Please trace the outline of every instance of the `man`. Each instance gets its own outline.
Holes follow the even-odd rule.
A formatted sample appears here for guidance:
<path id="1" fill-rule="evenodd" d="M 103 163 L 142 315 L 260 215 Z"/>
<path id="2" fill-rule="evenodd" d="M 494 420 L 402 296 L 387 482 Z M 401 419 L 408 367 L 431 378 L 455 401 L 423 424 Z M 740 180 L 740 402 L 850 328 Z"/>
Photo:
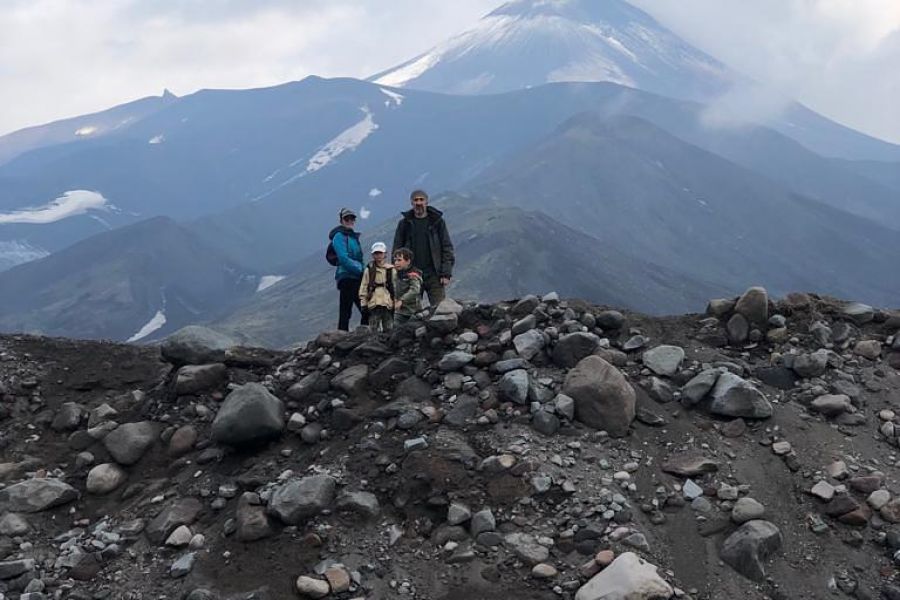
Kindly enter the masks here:
<path id="1" fill-rule="evenodd" d="M 403 213 L 402 219 L 398 223 L 394 239 L 392 252 L 405 247 L 412 250 L 413 266 L 422 273 L 423 281 L 422 287 L 432 307 L 437 306 L 445 297 L 445 289 L 450 283 L 455 260 L 454 249 L 441 211 L 428 205 L 428 196 L 423 190 L 415 190 L 410 196 L 412 209 Z"/>

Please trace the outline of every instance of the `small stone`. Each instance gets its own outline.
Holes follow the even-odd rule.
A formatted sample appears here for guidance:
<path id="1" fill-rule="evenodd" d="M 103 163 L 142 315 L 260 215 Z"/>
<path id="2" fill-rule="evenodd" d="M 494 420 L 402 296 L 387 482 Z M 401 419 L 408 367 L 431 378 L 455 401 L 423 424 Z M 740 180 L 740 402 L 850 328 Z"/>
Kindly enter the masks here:
<path id="1" fill-rule="evenodd" d="M 877 490 L 868 495 L 867 502 L 870 507 L 875 510 L 880 510 L 890 502 L 891 496 L 889 490 Z"/>
<path id="2" fill-rule="evenodd" d="M 829 501 L 835 496 L 835 487 L 825 481 L 819 481 L 814 485 L 810 491 L 810 494 L 824 501 Z"/>
<path id="3" fill-rule="evenodd" d="M 704 474 L 718 472 L 719 466 L 717 462 L 706 457 L 689 455 L 684 455 L 671 458 L 662 465 L 662 471 L 682 477 L 693 477 Z"/>
<path id="4" fill-rule="evenodd" d="M 472 515 L 470 509 L 464 504 L 454 502 L 450 504 L 448 510 L 447 523 L 452 526 L 455 526 L 464 523 L 470 519 Z"/>
<path id="5" fill-rule="evenodd" d="M 550 579 L 556 577 L 558 573 L 557 569 L 551 565 L 546 563 L 539 563 L 532 568 L 532 576 L 538 579 Z"/>
<path id="6" fill-rule="evenodd" d="M 306 576 L 301 576 L 297 578 L 295 585 L 297 592 L 303 597 L 315 599 L 325 598 L 330 592 L 330 584 L 326 581 Z"/>
<path id="7" fill-rule="evenodd" d="M 334 566 L 329 568 L 325 571 L 324 575 L 329 584 L 331 593 L 338 594 L 348 591 L 350 589 L 351 583 L 350 575 L 344 567 Z"/>
<path id="8" fill-rule="evenodd" d="M 494 531 L 496 527 L 495 517 L 490 509 L 485 509 L 475 513 L 471 518 L 470 531 L 473 537 L 474 537 L 483 532 Z"/>
<path id="9" fill-rule="evenodd" d="M 190 573 L 193 568 L 196 556 L 194 552 L 189 552 L 182 556 L 173 563 L 170 568 L 170 577 L 177 578 L 183 577 Z"/>
<path id="10" fill-rule="evenodd" d="M 731 517 L 734 522 L 738 524 L 742 524 L 748 521 L 762 518 L 765 514 L 765 509 L 763 505 L 754 499 L 747 497 L 743 497 L 736 501 L 732 510 Z"/>
<path id="11" fill-rule="evenodd" d="M 113 491 L 122 485 L 127 478 L 126 472 L 117 465 L 110 463 L 105 463 L 93 467 L 89 472 L 87 478 L 86 489 L 89 493 L 100 495 L 107 494 Z"/>
<path id="12" fill-rule="evenodd" d="M 787 441 L 779 441 L 772 444 L 772 450 L 775 454 L 779 456 L 783 456 L 789 454 L 792 450 L 792 445 Z"/>
<path id="13" fill-rule="evenodd" d="M 166 545 L 176 547 L 183 547 L 189 544 L 193 535 L 190 529 L 186 525 L 181 525 L 174 530 L 168 537 L 166 540 Z"/>
<path id="14" fill-rule="evenodd" d="M 669 345 L 661 345 L 644 352 L 642 359 L 645 366 L 658 375 L 669 377 L 677 373 L 685 356 L 685 352 L 681 347 Z"/>

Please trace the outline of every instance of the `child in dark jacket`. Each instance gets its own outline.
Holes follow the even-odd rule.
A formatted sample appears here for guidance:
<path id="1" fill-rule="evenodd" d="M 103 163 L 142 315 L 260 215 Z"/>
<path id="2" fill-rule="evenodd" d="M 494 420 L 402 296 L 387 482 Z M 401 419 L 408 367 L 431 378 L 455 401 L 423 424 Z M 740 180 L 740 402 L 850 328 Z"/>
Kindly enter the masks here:
<path id="1" fill-rule="evenodd" d="M 397 248 L 393 254 L 393 263 L 397 278 L 395 297 L 395 309 L 394 320 L 398 325 L 407 322 L 422 310 L 421 304 L 422 276 L 420 272 L 412 267 L 413 253 L 408 248 Z"/>

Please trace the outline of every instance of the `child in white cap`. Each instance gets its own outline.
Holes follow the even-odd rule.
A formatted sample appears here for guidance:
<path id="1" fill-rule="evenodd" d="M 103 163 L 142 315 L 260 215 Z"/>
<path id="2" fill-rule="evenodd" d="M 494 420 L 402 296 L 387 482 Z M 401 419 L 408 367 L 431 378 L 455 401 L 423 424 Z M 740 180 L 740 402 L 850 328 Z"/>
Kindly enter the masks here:
<path id="1" fill-rule="evenodd" d="M 372 245 L 371 252 L 372 259 L 364 271 L 359 290 L 360 305 L 369 312 L 369 325 L 372 331 L 389 332 L 392 328 L 395 302 L 396 276 L 392 264 L 384 262 L 387 249 L 385 243 L 377 242 Z"/>

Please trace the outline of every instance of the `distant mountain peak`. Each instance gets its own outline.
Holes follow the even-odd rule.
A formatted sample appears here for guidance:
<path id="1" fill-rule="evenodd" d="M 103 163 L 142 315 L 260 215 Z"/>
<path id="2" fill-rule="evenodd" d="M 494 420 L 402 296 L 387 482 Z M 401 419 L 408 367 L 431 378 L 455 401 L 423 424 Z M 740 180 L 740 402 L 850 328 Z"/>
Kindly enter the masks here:
<path id="1" fill-rule="evenodd" d="M 657 22 L 653 17 L 623 0 L 516 0 L 504 4 L 481 19 L 475 26 L 401 65 L 371 77 L 378 84 L 457 94 L 474 94 L 504 92 L 559 81 L 608 81 L 674 97 L 705 100 L 726 91 L 737 78 L 726 66 L 687 43 Z"/>
<path id="2" fill-rule="evenodd" d="M 177 95 L 172 92 L 167 88 L 165 88 L 163 92 L 162 97 L 163 99 L 172 100 L 176 99 L 179 97 Z"/>

